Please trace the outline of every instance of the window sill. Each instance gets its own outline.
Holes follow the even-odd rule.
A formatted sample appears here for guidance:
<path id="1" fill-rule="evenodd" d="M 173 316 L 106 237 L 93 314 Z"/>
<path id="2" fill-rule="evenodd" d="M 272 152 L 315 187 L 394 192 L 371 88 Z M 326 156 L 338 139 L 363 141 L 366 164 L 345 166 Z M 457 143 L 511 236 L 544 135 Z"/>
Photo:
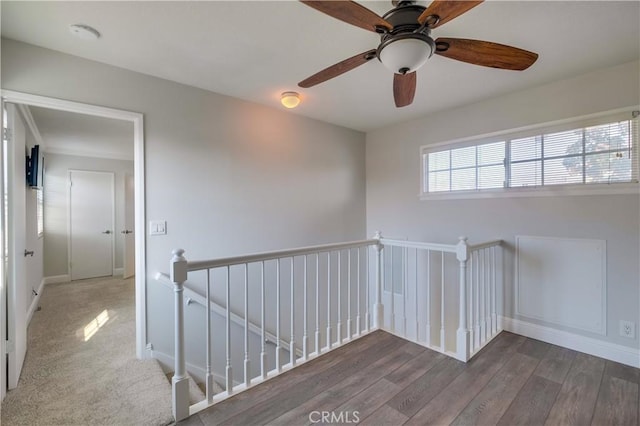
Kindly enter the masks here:
<path id="1" fill-rule="evenodd" d="M 436 201 L 441 200 L 476 199 L 499 198 L 535 197 L 562 196 L 579 196 L 640 194 L 640 183 L 634 183 L 601 184 L 577 185 L 570 185 L 523 188 L 494 189 L 477 191 L 463 191 L 432 193 L 424 193 L 419 196 L 420 200 Z"/>

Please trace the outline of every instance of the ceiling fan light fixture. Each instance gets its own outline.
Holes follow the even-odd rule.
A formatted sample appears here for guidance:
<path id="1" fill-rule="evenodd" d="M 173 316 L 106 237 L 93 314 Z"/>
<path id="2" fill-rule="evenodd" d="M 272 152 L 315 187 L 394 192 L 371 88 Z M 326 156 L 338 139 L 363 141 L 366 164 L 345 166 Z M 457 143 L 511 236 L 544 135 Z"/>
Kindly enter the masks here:
<path id="1" fill-rule="evenodd" d="M 289 109 L 290 109 L 294 108 L 298 106 L 300 102 L 300 97 L 298 93 L 296 92 L 290 91 L 286 91 L 288 92 L 283 92 L 281 95 L 281 102 L 283 106 Z"/>
<path id="2" fill-rule="evenodd" d="M 378 55 L 380 61 L 389 69 L 393 72 L 403 74 L 416 71 L 430 58 L 434 51 L 434 47 L 433 42 L 422 37 L 400 37 L 390 39 L 388 43 L 383 43 L 380 47 Z"/>

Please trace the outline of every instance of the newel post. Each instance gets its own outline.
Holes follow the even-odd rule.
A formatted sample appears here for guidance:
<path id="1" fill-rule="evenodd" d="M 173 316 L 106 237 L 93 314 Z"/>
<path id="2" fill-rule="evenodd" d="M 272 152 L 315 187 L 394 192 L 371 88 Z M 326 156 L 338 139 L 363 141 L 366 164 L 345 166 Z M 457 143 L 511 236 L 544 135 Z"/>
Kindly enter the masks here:
<path id="1" fill-rule="evenodd" d="M 466 281 L 467 277 L 466 270 L 466 266 L 469 252 L 466 237 L 459 237 L 459 241 L 456 247 L 456 256 L 459 262 L 459 322 L 457 332 L 457 342 L 456 351 L 458 359 L 466 362 L 470 357 L 470 334 L 467 328 L 467 302 Z"/>
<path id="2" fill-rule="evenodd" d="M 170 278 L 174 285 L 175 331 L 175 371 L 172 381 L 172 411 L 176 422 L 184 419 L 189 416 L 189 395 L 188 378 L 186 374 L 186 366 L 184 344 L 184 322 L 183 299 L 183 285 L 187 278 L 187 261 L 183 256 L 184 250 L 178 249 L 173 251 L 173 256 L 170 263 Z"/>
<path id="3" fill-rule="evenodd" d="M 382 237 L 380 232 L 377 230 L 373 238 L 379 241 L 375 246 L 376 254 L 376 302 L 374 308 L 374 328 L 381 329 L 384 327 L 384 308 L 382 302 L 382 257 L 383 245 L 381 242 Z"/>

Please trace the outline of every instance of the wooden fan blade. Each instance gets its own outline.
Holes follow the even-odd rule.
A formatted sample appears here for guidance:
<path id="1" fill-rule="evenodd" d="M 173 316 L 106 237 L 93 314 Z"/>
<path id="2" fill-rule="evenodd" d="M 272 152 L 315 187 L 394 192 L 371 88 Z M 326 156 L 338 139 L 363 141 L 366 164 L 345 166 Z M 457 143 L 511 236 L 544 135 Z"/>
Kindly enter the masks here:
<path id="1" fill-rule="evenodd" d="M 446 0 L 434 0 L 423 12 L 418 19 L 419 24 L 424 24 L 430 16 L 435 16 L 439 18 L 432 24 L 428 24 L 429 28 L 436 28 L 463 14 L 484 1 L 482 0 L 468 1 Z"/>
<path id="2" fill-rule="evenodd" d="M 358 27 L 371 31 L 376 32 L 376 27 L 380 27 L 385 28 L 390 31 L 393 26 L 377 14 L 363 6 L 353 1 L 301 1 L 301 2 L 317 10 L 335 18 Z"/>
<path id="3" fill-rule="evenodd" d="M 402 75 L 403 74 L 394 74 L 393 90 L 396 107 L 403 107 L 409 105 L 413 102 L 416 88 L 416 71 Z"/>
<path id="4" fill-rule="evenodd" d="M 531 66 L 538 58 L 538 54 L 521 49 L 509 46 L 491 42 L 467 39 L 449 38 L 438 38 L 436 41 L 436 54 L 453 59 L 477 65 L 502 69 L 515 70 L 524 70 Z"/>
<path id="5" fill-rule="evenodd" d="M 324 69 L 308 78 L 298 83 L 298 86 L 304 88 L 308 88 L 338 76 L 359 66 L 367 62 L 375 57 L 376 49 L 372 49 L 349 58 Z"/>

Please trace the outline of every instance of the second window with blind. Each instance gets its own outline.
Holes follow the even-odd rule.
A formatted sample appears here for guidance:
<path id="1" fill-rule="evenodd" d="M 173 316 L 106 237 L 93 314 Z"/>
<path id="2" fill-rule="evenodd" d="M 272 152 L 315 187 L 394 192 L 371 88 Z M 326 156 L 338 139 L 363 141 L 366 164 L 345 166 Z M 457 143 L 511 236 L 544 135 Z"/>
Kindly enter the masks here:
<path id="1" fill-rule="evenodd" d="M 502 135 L 489 140 L 485 139 L 422 148 L 423 174 L 422 195 L 504 190 L 512 188 L 537 188 L 562 185 L 576 185 L 630 183 L 638 181 L 638 159 L 636 153 L 638 138 L 638 118 L 631 118 L 631 113 L 626 113 L 625 117 L 606 117 L 587 121 L 571 123 L 529 131 Z"/>

